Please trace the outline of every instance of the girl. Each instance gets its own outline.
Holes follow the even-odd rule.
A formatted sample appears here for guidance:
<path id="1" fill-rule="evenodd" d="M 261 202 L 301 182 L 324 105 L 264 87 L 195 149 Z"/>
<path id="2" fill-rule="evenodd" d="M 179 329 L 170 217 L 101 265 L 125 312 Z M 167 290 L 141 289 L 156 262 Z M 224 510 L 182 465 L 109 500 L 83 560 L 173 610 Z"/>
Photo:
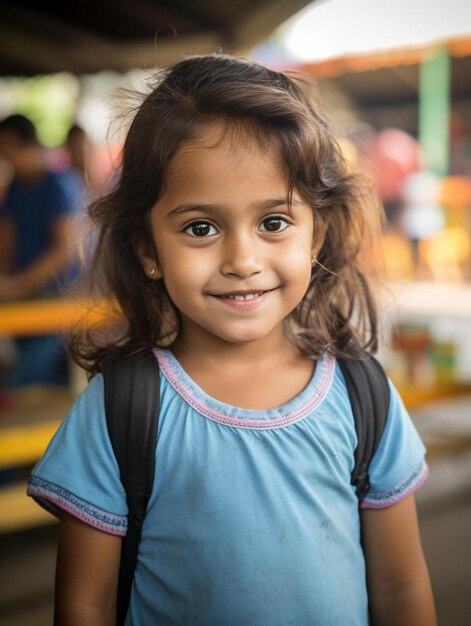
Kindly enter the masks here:
<path id="1" fill-rule="evenodd" d="M 365 626 L 371 620 L 375 625 L 432 626 L 435 622 L 429 579 L 420 544 L 413 493 L 427 475 L 423 446 L 393 386 L 387 425 L 370 470 L 371 487 L 359 515 L 356 495 L 350 481 L 356 438 L 350 403 L 336 357 L 357 358 L 377 345 L 376 313 L 368 285 L 358 266 L 358 252 L 376 217 L 357 178 L 348 171 L 327 124 L 296 81 L 253 63 L 221 55 L 186 58 L 158 75 L 154 87 L 135 114 L 126 139 L 118 188 L 90 208 L 101 233 L 95 260 L 110 294 L 120 302 L 125 326 L 117 336 L 74 343 L 74 352 L 93 377 L 33 472 L 28 493 L 61 519 L 57 569 L 56 622 L 62 626 L 114 624 L 121 539 L 127 532 L 127 505 L 106 427 L 99 361 L 152 347 L 161 368 L 161 403 L 155 485 L 146 514 L 127 621 L 128 625 L 255 626 Z"/>

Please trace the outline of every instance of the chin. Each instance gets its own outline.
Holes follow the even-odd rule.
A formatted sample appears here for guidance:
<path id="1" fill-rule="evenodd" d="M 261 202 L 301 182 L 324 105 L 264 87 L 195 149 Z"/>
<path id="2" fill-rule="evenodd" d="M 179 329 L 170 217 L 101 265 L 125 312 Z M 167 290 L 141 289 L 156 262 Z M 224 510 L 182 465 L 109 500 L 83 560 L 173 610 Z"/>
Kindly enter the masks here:
<path id="1" fill-rule="evenodd" d="M 256 336 L 258 337 L 245 337 L 229 340 L 229 342 L 235 345 L 244 344 L 248 344 L 255 343 L 256 341 L 261 339 L 261 337 Z"/>
<path id="2" fill-rule="evenodd" d="M 229 343 L 236 345 L 239 344 L 249 344 L 254 343 L 265 338 L 269 333 L 257 333 L 253 332 L 245 332 L 235 333 L 224 335 L 220 335 L 221 338 Z"/>

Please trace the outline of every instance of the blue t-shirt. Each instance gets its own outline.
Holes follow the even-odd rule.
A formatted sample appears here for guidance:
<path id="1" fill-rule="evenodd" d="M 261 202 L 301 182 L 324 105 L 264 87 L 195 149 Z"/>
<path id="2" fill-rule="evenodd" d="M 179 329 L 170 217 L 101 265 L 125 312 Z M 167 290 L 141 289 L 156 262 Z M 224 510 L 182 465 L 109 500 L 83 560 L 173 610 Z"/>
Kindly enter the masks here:
<path id="1" fill-rule="evenodd" d="M 350 481 L 357 441 L 351 408 L 341 371 L 332 356 L 319 359 L 311 381 L 301 393 L 283 406 L 266 411 L 235 408 L 209 397 L 186 373 L 169 350 L 156 350 L 161 370 L 161 404 L 156 463 L 156 478 L 144 524 L 126 626 L 169 625 L 214 626 L 364 626 L 368 624 L 365 566 L 361 545 L 357 497 Z M 105 421 L 102 376 L 97 375 L 75 404 L 33 472 L 27 492 L 54 514 L 60 508 L 104 532 L 125 536 L 127 506 Z M 380 508 L 395 504 L 415 490 L 427 476 L 423 445 L 393 386 L 387 425 L 371 467 L 371 489 L 362 506 Z"/>
<path id="2" fill-rule="evenodd" d="M 76 182 L 72 183 L 71 179 L 59 172 L 45 172 L 41 177 L 34 181 L 13 180 L 0 207 L 0 215 L 7 217 L 12 220 L 15 232 L 15 244 L 14 257 L 12 261 L 12 271 L 16 272 L 25 269 L 45 253 L 53 243 L 53 228 L 56 221 L 60 218 L 71 215 L 80 201 L 80 195 L 83 191 Z"/>

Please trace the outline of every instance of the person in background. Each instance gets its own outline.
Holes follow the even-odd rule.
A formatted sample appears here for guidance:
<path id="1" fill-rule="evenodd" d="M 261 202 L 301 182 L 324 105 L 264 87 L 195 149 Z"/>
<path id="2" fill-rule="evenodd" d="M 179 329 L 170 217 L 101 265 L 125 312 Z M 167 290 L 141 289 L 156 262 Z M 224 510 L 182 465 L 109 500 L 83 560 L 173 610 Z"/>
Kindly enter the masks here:
<path id="1" fill-rule="evenodd" d="M 72 174 L 79 180 L 84 189 L 94 186 L 91 179 L 89 163 L 92 155 L 93 149 L 89 138 L 84 129 L 79 125 L 74 123 L 68 130 L 64 146 L 66 150 L 69 161 L 69 166 L 66 172 Z"/>
<path id="2" fill-rule="evenodd" d="M 31 121 L 23 115 L 14 114 L 0 122 L 0 156 L 9 163 L 13 171 L 13 176 L 0 205 L 0 301 L 11 301 L 35 298 L 51 297 L 58 294 L 61 288 L 71 278 L 72 262 L 69 243 L 70 235 L 70 218 L 76 204 L 76 190 L 62 173 L 48 171 L 45 163 L 44 149 L 38 140 L 35 127 Z M 57 335 L 16 339 L 17 353 L 16 363 L 7 379 L 7 386 L 16 386 L 32 383 L 64 383 L 67 379 L 63 348 Z"/>

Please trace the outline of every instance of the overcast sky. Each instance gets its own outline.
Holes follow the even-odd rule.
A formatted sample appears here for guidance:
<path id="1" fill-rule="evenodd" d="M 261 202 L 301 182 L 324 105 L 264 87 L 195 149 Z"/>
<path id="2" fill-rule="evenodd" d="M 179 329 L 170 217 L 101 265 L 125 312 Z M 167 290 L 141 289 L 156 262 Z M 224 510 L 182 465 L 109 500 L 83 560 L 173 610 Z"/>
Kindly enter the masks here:
<path id="1" fill-rule="evenodd" d="M 318 0 L 299 13 L 281 27 L 279 34 L 282 43 L 294 57 L 304 61 L 325 59 L 343 55 L 349 53 L 358 54 L 400 47 L 420 46 L 434 41 L 471 34 L 471 0 Z"/>

